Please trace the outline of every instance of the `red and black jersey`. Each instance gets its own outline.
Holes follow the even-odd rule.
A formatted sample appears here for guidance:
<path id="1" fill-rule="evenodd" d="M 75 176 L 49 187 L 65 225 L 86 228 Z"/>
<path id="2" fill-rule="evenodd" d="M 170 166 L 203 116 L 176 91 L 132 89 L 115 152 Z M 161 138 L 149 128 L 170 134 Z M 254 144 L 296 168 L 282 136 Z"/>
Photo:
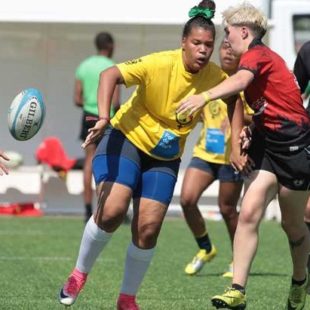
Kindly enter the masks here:
<path id="1" fill-rule="evenodd" d="M 299 141 L 307 144 L 310 140 L 310 119 L 303 105 L 299 89 L 294 74 L 288 69 L 286 64 L 281 57 L 266 46 L 259 40 L 254 40 L 249 47 L 249 50 L 240 57 L 239 70 L 250 70 L 254 75 L 254 79 L 244 92 L 246 100 L 255 112 L 253 119 L 257 128 L 268 140 L 276 143 L 280 142 L 282 146 L 290 146 L 298 145 Z"/>

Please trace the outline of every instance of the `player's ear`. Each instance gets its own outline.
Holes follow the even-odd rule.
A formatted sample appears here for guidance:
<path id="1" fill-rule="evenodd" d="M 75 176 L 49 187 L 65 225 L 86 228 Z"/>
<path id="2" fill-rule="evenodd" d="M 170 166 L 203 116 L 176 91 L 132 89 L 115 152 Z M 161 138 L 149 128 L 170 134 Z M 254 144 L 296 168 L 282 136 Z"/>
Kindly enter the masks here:
<path id="1" fill-rule="evenodd" d="M 182 50 L 185 50 L 185 45 L 186 37 L 183 37 L 182 40 L 181 44 Z"/>
<path id="2" fill-rule="evenodd" d="M 242 39 L 246 39 L 248 37 L 249 33 L 249 29 L 247 27 L 243 26 L 241 28 L 241 35 Z"/>

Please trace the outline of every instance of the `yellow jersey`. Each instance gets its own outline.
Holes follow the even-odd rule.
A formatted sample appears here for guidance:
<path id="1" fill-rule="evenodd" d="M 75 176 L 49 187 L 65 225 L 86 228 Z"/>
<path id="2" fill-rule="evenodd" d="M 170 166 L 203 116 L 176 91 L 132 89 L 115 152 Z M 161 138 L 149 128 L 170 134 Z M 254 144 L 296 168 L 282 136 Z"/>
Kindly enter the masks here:
<path id="1" fill-rule="evenodd" d="M 186 138 L 190 132 L 195 126 L 200 118 L 199 114 L 193 115 L 193 117 L 177 117 L 176 112 L 181 100 L 191 95 L 198 94 L 211 88 L 223 81 L 228 76 L 216 64 L 211 62 L 196 74 L 191 73 L 186 71 L 182 59 L 182 49 L 167 51 L 155 53 L 117 65 L 123 77 L 126 87 L 138 85 L 131 97 L 123 104 L 111 121 L 112 126 L 122 131 L 127 138 L 139 149 L 152 157 L 163 160 L 172 160 L 180 157 L 183 152 Z"/>
<path id="2" fill-rule="evenodd" d="M 230 164 L 231 142 L 231 130 L 227 112 L 227 104 L 220 99 L 213 101 L 209 102 L 204 108 L 201 115 L 203 123 L 203 126 L 200 132 L 200 135 L 193 151 L 193 156 L 212 163 L 221 164 Z M 254 113 L 245 101 L 243 93 L 240 93 L 244 108 L 244 113 L 251 115 Z"/>

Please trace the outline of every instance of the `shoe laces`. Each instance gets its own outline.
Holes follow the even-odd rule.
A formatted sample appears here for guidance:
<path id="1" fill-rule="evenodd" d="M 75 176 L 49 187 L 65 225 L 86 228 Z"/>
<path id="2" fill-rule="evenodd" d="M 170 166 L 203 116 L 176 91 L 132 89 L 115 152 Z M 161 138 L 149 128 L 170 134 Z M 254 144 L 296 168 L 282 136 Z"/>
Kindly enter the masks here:
<path id="1" fill-rule="evenodd" d="M 238 292 L 236 291 L 240 292 L 236 289 L 231 287 L 228 287 L 224 292 L 223 296 L 224 295 L 228 297 L 235 297 L 231 295 L 234 293 L 232 292 Z"/>
<path id="2" fill-rule="evenodd" d="M 77 296 L 83 287 L 86 281 L 86 276 L 82 277 L 80 277 L 74 274 L 72 274 L 68 279 L 64 287 L 65 293 L 73 297 Z"/>

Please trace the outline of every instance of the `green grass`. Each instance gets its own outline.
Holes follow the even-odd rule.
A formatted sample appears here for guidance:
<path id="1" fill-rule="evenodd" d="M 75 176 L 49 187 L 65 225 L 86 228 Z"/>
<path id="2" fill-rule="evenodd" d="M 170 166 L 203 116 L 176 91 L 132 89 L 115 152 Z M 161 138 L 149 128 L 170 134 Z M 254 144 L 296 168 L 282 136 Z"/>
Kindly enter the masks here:
<path id="1" fill-rule="evenodd" d="M 57 301 L 58 291 L 74 265 L 83 228 L 82 218 L 44 217 L 42 218 L 0 218 L 0 272 L 1 276 L 0 309 L 11 310 L 27 309 L 31 310 L 64 309 Z M 223 222 L 207 222 L 212 239 L 218 250 L 217 258 L 206 266 L 198 276 L 190 277 L 183 273 L 185 264 L 190 261 L 197 248 L 183 219 L 166 219 L 164 224 L 153 261 L 138 294 L 138 301 L 143 310 L 189 310 L 212 309 L 210 299 L 214 294 L 221 293 L 231 282 L 221 277 L 231 258 L 229 241 Z M 289 251 L 285 236 L 277 222 L 263 222 L 261 227 L 259 251 L 253 264 L 247 290 L 249 310 L 257 310 L 284 309 L 290 281 L 291 268 Z M 94 267 L 85 288 L 72 309 L 115 309 L 115 303 L 121 283 L 125 254 L 130 238 L 130 226 L 122 225 L 111 241 Z"/>

